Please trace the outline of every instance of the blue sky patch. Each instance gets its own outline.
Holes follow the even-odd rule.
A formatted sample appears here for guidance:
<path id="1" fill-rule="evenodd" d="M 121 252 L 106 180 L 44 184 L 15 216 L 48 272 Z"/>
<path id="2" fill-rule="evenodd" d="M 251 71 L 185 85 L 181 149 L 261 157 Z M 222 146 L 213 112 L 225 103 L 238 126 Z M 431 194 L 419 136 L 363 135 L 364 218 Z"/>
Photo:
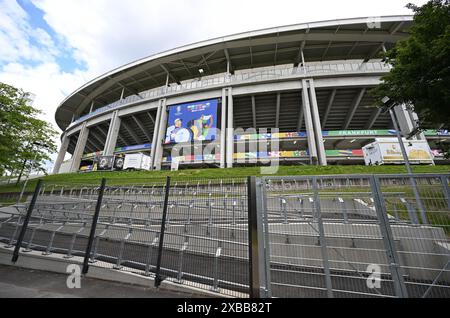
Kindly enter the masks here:
<path id="1" fill-rule="evenodd" d="M 42 29 L 51 37 L 57 48 L 58 52 L 57 56 L 54 57 L 57 63 L 60 67 L 62 71 L 71 73 L 76 70 L 81 70 L 83 71 L 87 69 L 87 65 L 78 63 L 73 56 L 73 51 L 68 49 L 60 39 L 53 29 L 48 25 L 44 18 L 44 12 L 37 7 L 29 0 L 17 0 L 17 2 L 28 15 L 28 22 L 31 27 L 35 29 Z M 43 46 L 36 38 L 30 37 L 30 42 L 34 47 L 43 48 Z M 23 61 L 25 65 L 35 66 L 36 62 L 27 60 L 29 61 Z"/>

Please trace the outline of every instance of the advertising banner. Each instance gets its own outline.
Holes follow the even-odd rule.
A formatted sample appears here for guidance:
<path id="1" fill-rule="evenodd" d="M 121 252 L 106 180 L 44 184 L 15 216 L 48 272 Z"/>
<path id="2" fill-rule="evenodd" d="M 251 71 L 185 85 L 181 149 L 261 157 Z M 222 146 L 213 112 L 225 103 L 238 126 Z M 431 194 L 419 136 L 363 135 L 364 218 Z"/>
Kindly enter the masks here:
<path id="1" fill-rule="evenodd" d="M 397 131 L 393 130 L 338 130 L 336 131 L 323 131 L 323 136 L 374 136 L 395 135 Z"/>
<path id="2" fill-rule="evenodd" d="M 151 144 L 149 143 L 147 144 L 138 145 L 119 147 L 115 148 L 115 152 L 124 152 L 129 151 L 144 150 L 151 149 Z"/>
<path id="3" fill-rule="evenodd" d="M 425 142 L 416 142 L 418 141 L 411 143 L 410 142 L 411 146 L 409 146 L 409 143 L 404 143 L 407 154 L 410 161 L 432 161 L 433 159 L 431 156 L 430 150 L 428 144 Z M 380 142 L 380 148 L 381 154 L 384 162 L 403 162 L 403 157 L 400 146 L 399 144 L 394 142 L 390 143 L 386 142 Z"/>
<path id="4" fill-rule="evenodd" d="M 165 144 L 171 144 L 186 143 L 196 141 L 212 141 L 216 139 L 217 131 L 217 119 L 218 99 L 213 99 L 211 100 L 201 101 L 197 102 L 175 105 L 169 107 L 169 111 L 167 129 L 166 133 Z"/>

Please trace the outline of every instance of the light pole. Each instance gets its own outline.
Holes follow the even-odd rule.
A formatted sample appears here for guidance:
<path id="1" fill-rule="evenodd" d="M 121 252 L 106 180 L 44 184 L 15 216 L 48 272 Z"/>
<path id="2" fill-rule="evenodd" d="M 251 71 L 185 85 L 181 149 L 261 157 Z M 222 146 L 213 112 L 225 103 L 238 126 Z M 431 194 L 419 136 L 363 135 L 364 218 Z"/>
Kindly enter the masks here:
<path id="1" fill-rule="evenodd" d="M 416 182 L 415 178 L 414 178 L 407 152 L 403 142 L 403 138 L 400 131 L 398 121 L 396 116 L 394 112 L 394 108 L 398 106 L 397 104 L 392 101 L 389 97 L 385 96 L 382 101 L 386 108 L 389 112 L 400 147 L 405 164 L 407 171 L 410 176 L 412 187 L 418 207 L 421 215 L 422 221 L 426 224 L 428 223 L 425 211 Z"/>
<path id="2" fill-rule="evenodd" d="M 21 192 L 18 199 L 17 204 L 19 204 L 23 196 L 26 186 L 28 182 L 29 177 L 35 164 L 38 154 L 37 150 L 36 153 L 28 171 L 27 176 L 22 187 Z M 33 142 L 33 145 L 44 147 L 46 147 L 46 145 L 38 142 Z"/>

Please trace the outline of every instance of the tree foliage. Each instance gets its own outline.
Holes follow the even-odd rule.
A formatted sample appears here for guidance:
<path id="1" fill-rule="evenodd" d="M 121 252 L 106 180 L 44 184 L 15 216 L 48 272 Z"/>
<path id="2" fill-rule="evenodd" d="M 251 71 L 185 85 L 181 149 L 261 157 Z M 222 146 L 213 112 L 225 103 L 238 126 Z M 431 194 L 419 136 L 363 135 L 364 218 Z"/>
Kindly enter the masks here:
<path id="1" fill-rule="evenodd" d="M 396 46 L 385 54 L 386 61 L 393 66 L 391 72 L 382 78 L 383 82 L 372 92 L 378 99 L 387 96 L 395 102 L 405 104 L 418 113 L 421 126 L 440 129 L 450 127 L 450 0 L 432 0 L 420 7 L 408 3 L 407 7 L 414 11 L 414 23 L 410 30 L 411 36 L 405 40 L 398 42 Z"/>
<path id="2" fill-rule="evenodd" d="M 46 161 L 50 159 L 50 155 L 56 151 L 56 145 L 54 140 L 57 133 L 49 123 L 38 118 L 41 113 L 41 111 L 29 105 L 27 101 L 27 94 L 22 90 L 0 82 L 0 175 L 4 175 L 6 172 L 13 173 L 17 173 L 31 167 L 41 170 Z"/>

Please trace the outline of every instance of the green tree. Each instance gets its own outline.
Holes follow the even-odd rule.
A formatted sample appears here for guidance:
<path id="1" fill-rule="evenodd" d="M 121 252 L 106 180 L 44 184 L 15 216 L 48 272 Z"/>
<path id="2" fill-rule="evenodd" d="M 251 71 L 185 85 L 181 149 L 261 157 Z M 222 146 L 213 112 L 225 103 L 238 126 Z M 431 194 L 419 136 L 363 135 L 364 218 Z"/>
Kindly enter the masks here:
<path id="1" fill-rule="evenodd" d="M 450 0 L 432 0 L 420 7 L 410 4 L 406 6 L 415 12 L 413 25 L 410 29 L 411 36 L 405 40 L 398 42 L 396 46 L 385 54 L 386 61 L 393 66 L 391 72 L 382 78 L 383 82 L 372 92 L 377 99 L 387 96 L 396 103 L 405 104 L 419 114 L 420 126 L 439 129 L 445 128 L 449 129 L 450 123 Z"/>
<path id="2" fill-rule="evenodd" d="M 27 94 L 22 90 L 0 82 L 0 175 L 4 175 L 7 172 L 22 175 L 23 172 L 31 168 L 38 170 L 43 170 L 43 166 L 47 160 L 50 160 L 50 155 L 56 151 L 55 137 L 57 133 L 49 123 L 38 118 L 41 113 L 41 111 L 29 105 L 27 101 Z"/>

